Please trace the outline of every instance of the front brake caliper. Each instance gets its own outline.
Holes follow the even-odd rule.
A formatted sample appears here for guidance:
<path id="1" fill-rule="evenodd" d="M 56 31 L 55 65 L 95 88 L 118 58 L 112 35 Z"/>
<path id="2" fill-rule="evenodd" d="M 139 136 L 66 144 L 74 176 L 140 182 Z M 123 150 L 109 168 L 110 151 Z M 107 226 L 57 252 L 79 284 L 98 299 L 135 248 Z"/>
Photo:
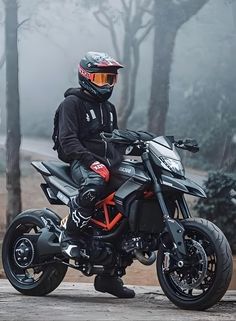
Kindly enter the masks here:
<path id="1" fill-rule="evenodd" d="M 170 263 L 170 254 L 169 252 L 165 252 L 164 254 L 163 269 L 165 271 L 169 271 Z"/>

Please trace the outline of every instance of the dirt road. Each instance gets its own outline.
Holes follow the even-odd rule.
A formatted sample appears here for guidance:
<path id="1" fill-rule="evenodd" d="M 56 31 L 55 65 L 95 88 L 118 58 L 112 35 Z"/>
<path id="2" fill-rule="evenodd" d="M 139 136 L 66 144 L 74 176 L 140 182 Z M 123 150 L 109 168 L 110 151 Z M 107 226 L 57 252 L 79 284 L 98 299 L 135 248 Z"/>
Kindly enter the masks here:
<path id="1" fill-rule="evenodd" d="M 62 283 L 57 290 L 46 297 L 27 297 L 20 294 L 13 289 L 6 280 L 0 280 L 0 320 L 5 321 L 22 320 L 33 321 L 48 320 L 46 321 L 87 320 L 105 321 L 120 320 L 134 320 L 189 321 L 218 321 L 224 321 L 236 320 L 236 291 L 229 291 L 222 301 L 206 312 L 187 311 L 178 309 L 168 301 L 159 288 L 155 287 L 139 286 L 133 286 L 136 292 L 136 298 L 127 300 L 123 299 L 118 299 L 107 294 L 96 292 L 91 284 L 73 283 Z"/>

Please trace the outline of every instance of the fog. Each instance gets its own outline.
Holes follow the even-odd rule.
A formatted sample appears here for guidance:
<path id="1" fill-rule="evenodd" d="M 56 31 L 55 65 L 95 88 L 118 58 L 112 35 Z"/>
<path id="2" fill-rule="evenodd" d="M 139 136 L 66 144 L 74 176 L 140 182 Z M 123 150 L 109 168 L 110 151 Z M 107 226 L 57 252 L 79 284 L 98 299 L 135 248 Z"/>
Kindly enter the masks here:
<path id="1" fill-rule="evenodd" d="M 62 100 L 64 91 L 70 87 L 77 87 L 77 66 L 82 56 L 88 51 L 100 51 L 108 53 L 116 58 L 109 31 L 105 28 L 95 19 L 94 14 L 96 6 L 91 5 L 97 1 L 87 1 L 87 7 L 81 6 L 80 1 L 36 1 L 25 0 L 20 2 L 18 22 L 30 18 L 19 29 L 19 66 L 21 123 L 23 135 L 30 136 L 50 136 L 52 129 L 53 115 L 57 107 Z M 226 88 L 229 82 L 232 86 L 232 76 L 235 72 L 235 65 L 227 66 L 236 52 L 236 38 L 235 19 L 236 6 L 235 1 L 210 0 L 203 8 L 180 28 L 176 38 L 170 77 L 169 96 L 170 100 L 166 130 L 168 134 L 182 135 L 190 133 L 185 128 L 185 124 L 179 122 L 188 107 L 189 102 L 195 94 L 196 87 L 201 83 L 203 88 L 208 84 L 210 88 L 214 82 L 221 81 Z M 153 55 L 153 29 L 141 46 L 141 55 L 138 73 L 135 108 L 128 121 L 128 129 L 147 129 L 147 117 L 150 92 Z M 1 68 L 0 73 L 0 98 L 1 114 L 0 129 L 1 133 L 5 133 L 5 68 Z M 206 106 L 213 104 L 212 90 L 205 90 L 203 94 L 198 96 L 199 102 L 206 101 Z M 111 101 L 118 105 L 120 97 L 121 78 L 114 91 Z M 119 20 L 116 26 L 119 46 L 121 47 L 124 33 L 122 24 Z M 0 56 L 4 49 L 4 35 L 3 22 L 0 26 Z M 117 8 L 111 10 L 121 10 L 120 1 L 110 2 Z M 1 14 L 0 21 L 4 21 Z"/>

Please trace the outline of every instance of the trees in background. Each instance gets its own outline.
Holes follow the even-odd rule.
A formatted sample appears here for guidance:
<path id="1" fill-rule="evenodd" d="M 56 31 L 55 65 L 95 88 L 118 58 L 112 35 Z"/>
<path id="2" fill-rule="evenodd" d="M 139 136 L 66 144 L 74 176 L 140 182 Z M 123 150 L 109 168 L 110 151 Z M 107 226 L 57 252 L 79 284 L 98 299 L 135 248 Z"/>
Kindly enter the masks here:
<path id="1" fill-rule="evenodd" d="M 181 27 L 186 22 L 200 10 L 208 0 L 200 0 L 196 1 L 186 0 L 122 0 L 115 2 L 107 0 L 72 0 L 65 1 L 31 0 L 30 5 L 34 2 L 36 6 L 31 11 L 40 16 L 37 22 L 45 27 L 48 22 L 43 23 L 41 17 L 52 20 L 52 24 L 61 25 L 69 18 L 62 9 L 66 2 L 72 13 L 77 18 L 83 7 L 93 11 L 97 22 L 110 32 L 111 40 L 117 59 L 123 62 L 126 67 L 123 71 L 123 77 L 119 110 L 120 120 L 120 127 L 127 127 L 127 122 L 130 115 L 135 112 L 135 97 L 139 97 L 136 92 L 138 66 L 141 62 L 146 67 L 146 61 L 140 61 L 140 50 L 151 30 L 153 30 L 154 42 L 149 38 L 149 46 L 153 52 L 152 83 L 150 94 L 148 117 L 148 130 L 162 135 L 165 131 L 166 118 L 169 105 L 169 97 L 170 75 L 174 48 L 177 34 Z M 235 133 L 234 103 L 236 98 L 234 94 L 235 90 L 235 79 L 225 79 L 223 75 L 229 75 L 233 65 L 229 62 L 229 69 L 222 69 L 219 73 L 218 81 L 213 85 L 212 79 L 205 83 L 200 81 L 194 85 L 194 93 L 187 99 L 188 107 L 179 122 L 189 136 L 199 136 L 203 157 L 213 164 L 223 168 L 226 164 L 235 169 L 235 149 L 234 145 Z M 14 87 L 17 95 L 12 94 L 8 101 L 8 117 L 12 119 L 12 124 L 9 120 L 8 125 L 20 133 L 20 126 L 13 125 L 19 114 L 14 112 L 15 107 L 9 108 L 14 100 L 13 106 L 17 105 L 18 88 Z M 28 10 L 17 24 L 18 31 L 28 19 L 29 13 Z M 0 58 L 0 70 L 5 61 L 6 56 L 1 47 Z M 43 13 L 51 11 L 58 18 L 57 23 L 51 18 L 51 14 L 47 15 Z M 6 7 L 10 8 L 17 1 L 5 0 Z M 17 81 L 13 78 L 8 84 L 8 93 L 10 86 Z M 0 9 L 0 24 L 4 22 Z M 37 10 L 44 3 L 44 11 Z M 8 67 L 8 73 L 14 65 L 10 63 Z M 55 11 L 55 5 L 59 11 L 59 16 Z M 14 142 L 14 134 L 9 141 Z M 13 146 L 18 148 L 19 141 Z M 81 15 L 85 16 L 86 9 Z M 66 18 L 63 23 L 61 17 Z M 35 28 L 41 28 L 37 24 Z M 61 48 L 67 51 L 67 48 Z"/>
<path id="2" fill-rule="evenodd" d="M 38 5 L 45 5 L 49 2 L 45 0 L 40 1 L 36 0 L 32 0 L 31 5 L 33 10 L 31 13 L 27 12 L 27 17 L 18 22 L 19 0 L 3 0 L 4 18 L 0 20 L 0 23 L 4 24 L 5 28 L 5 47 L 0 57 L 0 69 L 6 64 L 6 178 L 7 198 L 6 221 L 8 226 L 16 215 L 21 212 L 21 189 L 20 178 L 21 174 L 20 167 L 20 153 L 21 137 L 20 114 L 19 78 L 18 49 L 18 31 L 26 22 L 30 20 L 30 17 L 35 10 L 36 13 Z"/>
<path id="3" fill-rule="evenodd" d="M 18 49 L 17 45 L 18 27 L 18 11 L 17 0 L 4 0 L 5 10 L 5 46 L 6 68 L 6 99 L 7 121 L 6 159 L 6 180 L 8 196 L 7 197 L 7 226 L 11 221 L 21 210 L 21 197 L 20 174 L 20 145 L 21 141 L 20 118 L 19 84 L 18 77 Z"/>
<path id="4" fill-rule="evenodd" d="M 183 104 L 178 110 L 181 116 L 172 120 L 172 125 L 181 136 L 194 137 L 199 141 L 201 154 L 200 152 L 198 159 L 201 155 L 202 160 L 198 166 L 205 166 L 206 169 L 211 168 L 215 168 L 229 172 L 234 172 L 236 169 L 236 110 L 235 106 L 236 98 L 236 77 L 235 73 L 236 65 L 235 57 L 236 53 L 236 47 L 234 31 L 232 28 L 232 34 L 228 33 L 227 38 L 224 33 L 221 38 L 218 34 L 215 51 L 221 53 L 214 60 L 209 68 L 212 70 L 194 82 L 185 93 Z"/>
<path id="5" fill-rule="evenodd" d="M 165 127 L 167 114 L 169 106 L 169 98 L 170 76 L 172 62 L 175 43 L 178 31 L 184 23 L 185 23 L 201 9 L 209 0 L 199 0 L 195 1 L 189 0 L 157 0 L 159 1 L 154 1 L 153 14 L 155 18 L 154 33 L 153 60 L 151 88 L 148 115 L 148 130 L 157 134 L 162 135 L 165 133 Z"/>
<path id="6" fill-rule="evenodd" d="M 122 75 L 122 85 L 119 106 L 119 126 L 126 129 L 129 116 L 134 111 L 136 90 L 136 85 L 138 70 L 140 62 L 140 47 L 150 32 L 154 24 L 152 15 L 150 14 L 153 3 L 153 0 L 120 0 L 121 10 L 114 9 L 108 1 L 99 1 L 98 8 L 94 13 L 95 17 L 99 23 L 109 31 L 116 56 L 125 66 Z M 121 46 L 118 41 L 118 35 L 121 36 L 120 23 L 123 27 L 123 36 Z"/>
<path id="7" fill-rule="evenodd" d="M 6 56 L 5 47 L 0 58 L 0 70 L 3 68 L 6 61 Z M 23 24 L 29 20 L 28 18 L 26 19 L 25 19 L 19 23 L 17 25 L 17 29 L 18 29 L 23 25 L 25 25 Z"/>

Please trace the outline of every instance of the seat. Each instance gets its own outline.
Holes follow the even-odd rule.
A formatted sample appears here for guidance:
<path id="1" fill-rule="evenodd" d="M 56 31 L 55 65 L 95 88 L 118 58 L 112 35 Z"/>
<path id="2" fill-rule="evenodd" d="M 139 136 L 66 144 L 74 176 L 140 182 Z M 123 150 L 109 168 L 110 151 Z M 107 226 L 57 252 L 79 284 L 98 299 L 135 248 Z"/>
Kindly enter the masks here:
<path id="1" fill-rule="evenodd" d="M 72 180 L 72 179 L 70 175 L 70 165 L 59 161 L 45 161 L 47 162 L 42 162 L 45 167 L 49 170 L 51 174 L 57 177 L 67 183 L 76 188 L 80 187 Z"/>

